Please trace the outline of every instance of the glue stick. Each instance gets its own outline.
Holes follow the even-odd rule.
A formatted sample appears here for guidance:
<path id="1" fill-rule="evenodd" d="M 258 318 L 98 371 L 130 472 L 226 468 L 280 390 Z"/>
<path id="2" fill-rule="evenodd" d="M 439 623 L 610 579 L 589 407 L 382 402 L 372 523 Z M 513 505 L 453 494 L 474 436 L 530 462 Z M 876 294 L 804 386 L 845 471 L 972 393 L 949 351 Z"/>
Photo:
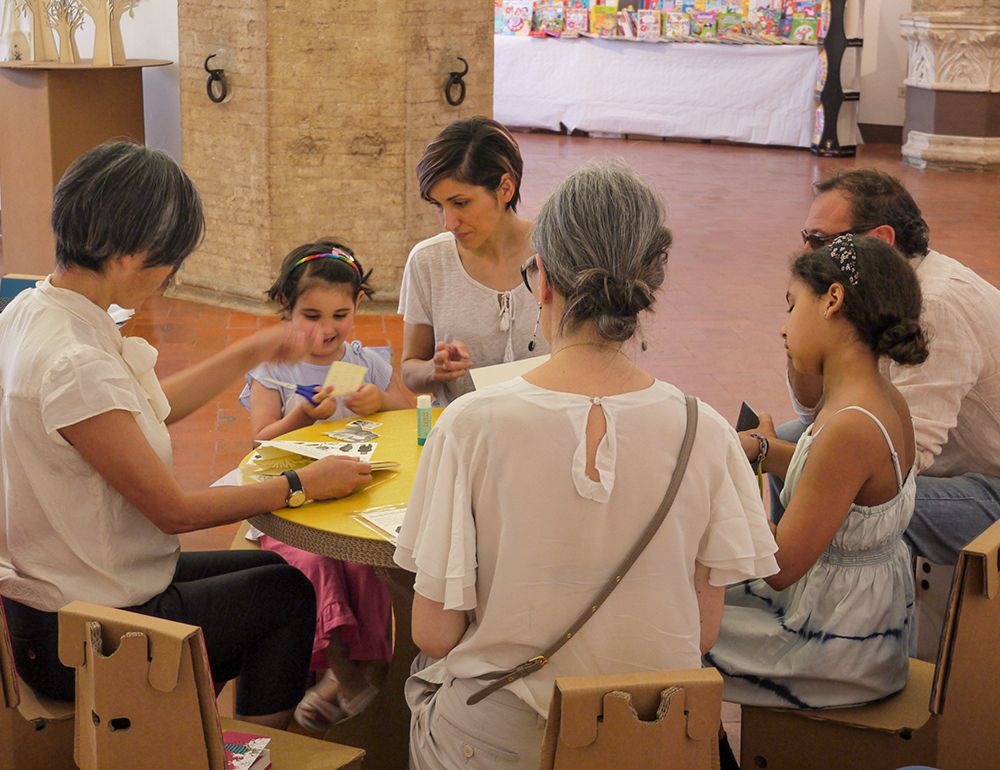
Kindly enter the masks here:
<path id="1" fill-rule="evenodd" d="M 425 394 L 417 396 L 417 444 L 423 446 L 431 429 L 431 397 Z"/>

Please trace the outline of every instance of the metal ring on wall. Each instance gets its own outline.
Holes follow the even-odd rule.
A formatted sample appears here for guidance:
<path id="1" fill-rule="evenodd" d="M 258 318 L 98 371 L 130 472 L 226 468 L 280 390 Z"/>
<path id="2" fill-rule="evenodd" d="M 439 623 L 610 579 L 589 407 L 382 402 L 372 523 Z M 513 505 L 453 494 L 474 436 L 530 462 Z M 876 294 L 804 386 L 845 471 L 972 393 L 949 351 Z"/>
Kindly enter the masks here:
<path id="1" fill-rule="evenodd" d="M 469 71 L 469 66 L 467 61 L 461 57 L 456 57 L 464 66 L 463 72 L 450 72 L 448 81 L 444 88 L 444 93 L 447 103 L 452 106 L 459 106 L 464 102 L 466 95 L 466 85 L 463 78 Z M 458 95 L 454 97 L 453 93 L 456 88 L 458 89 Z"/>
<path id="2" fill-rule="evenodd" d="M 228 85 L 224 69 L 214 69 L 209 67 L 209 63 L 211 59 L 217 56 L 217 54 L 211 54 L 205 60 L 204 65 L 204 69 L 209 73 L 209 77 L 206 83 L 206 89 L 208 97 L 213 103 L 221 103 L 225 101 L 228 95 Z"/>

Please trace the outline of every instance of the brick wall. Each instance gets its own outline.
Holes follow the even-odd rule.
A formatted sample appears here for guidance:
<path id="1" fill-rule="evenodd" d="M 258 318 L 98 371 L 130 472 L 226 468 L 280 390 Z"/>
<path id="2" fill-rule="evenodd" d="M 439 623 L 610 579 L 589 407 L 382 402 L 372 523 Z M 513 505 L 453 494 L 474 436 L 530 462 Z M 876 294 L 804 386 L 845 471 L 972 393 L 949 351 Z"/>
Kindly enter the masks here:
<path id="1" fill-rule="evenodd" d="M 179 0 L 183 163 L 205 197 L 207 238 L 178 276 L 178 294 L 196 294 L 221 302 L 256 303 L 273 278 L 283 256 L 295 245 L 322 235 L 342 236 L 373 269 L 378 300 L 397 298 L 402 268 L 411 245 L 439 229 L 434 212 L 417 194 L 414 167 L 425 145 L 444 125 L 459 117 L 493 113 L 493 6 L 490 0 L 399 0 L 390 4 L 343 0 L 309 3 L 301 0 Z M 214 105 L 205 95 L 204 57 L 221 47 L 229 50 L 227 70 L 232 97 L 223 105 Z M 457 108 L 447 105 L 441 92 L 448 71 L 460 67 L 454 54 L 469 60 L 466 103 Z"/>

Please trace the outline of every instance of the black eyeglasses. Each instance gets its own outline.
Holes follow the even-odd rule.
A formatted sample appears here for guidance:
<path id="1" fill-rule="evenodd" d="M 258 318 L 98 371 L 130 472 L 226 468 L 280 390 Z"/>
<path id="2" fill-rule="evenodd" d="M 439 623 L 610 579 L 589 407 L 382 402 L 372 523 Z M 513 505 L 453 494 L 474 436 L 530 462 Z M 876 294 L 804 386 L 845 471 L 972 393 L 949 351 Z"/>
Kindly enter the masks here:
<path id="1" fill-rule="evenodd" d="M 532 293 L 532 288 L 528 279 L 528 271 L 537 271 L 537 262 L 536 260 L 537 254 L 534 254 L 523 263 L 520 268 L 520 272 L 523 282 L 529 293 Z"/>
<path id="2" fill-rule="evenodd" d="M 838 237 L 849 234 L 854 235 L 861 235 L 873 229 L 875 225 L 868 225 L 859 227 L 832 234 L 826 235 L 816 232 L 811 232 L 805 229 L 801 230 L 800 233 L 804 244 L 808 246 L 813 250 L 818 249 L 831 242 Z"/>

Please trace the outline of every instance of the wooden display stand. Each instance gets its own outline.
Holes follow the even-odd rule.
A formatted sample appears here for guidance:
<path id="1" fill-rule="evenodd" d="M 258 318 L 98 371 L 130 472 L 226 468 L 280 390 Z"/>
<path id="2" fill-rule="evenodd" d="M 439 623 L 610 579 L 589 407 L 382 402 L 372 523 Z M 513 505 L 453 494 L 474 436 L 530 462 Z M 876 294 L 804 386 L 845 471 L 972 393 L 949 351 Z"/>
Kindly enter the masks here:
<path id="1" fill-rule="evenodd" d="M 124 65 L 100 67 L 86 61 L 73 64 L 53 62 L 0 62 L 0 207 L 2 214 L 4 272 L 47 274 L 54 268 L 54 240 L 50 225 L 53 188 L 72 161 L 87 150 L 109 139 L 124 138 L 144 142 L 142 68 L 169 65 L 165 60 L 128 60 Z"/>

